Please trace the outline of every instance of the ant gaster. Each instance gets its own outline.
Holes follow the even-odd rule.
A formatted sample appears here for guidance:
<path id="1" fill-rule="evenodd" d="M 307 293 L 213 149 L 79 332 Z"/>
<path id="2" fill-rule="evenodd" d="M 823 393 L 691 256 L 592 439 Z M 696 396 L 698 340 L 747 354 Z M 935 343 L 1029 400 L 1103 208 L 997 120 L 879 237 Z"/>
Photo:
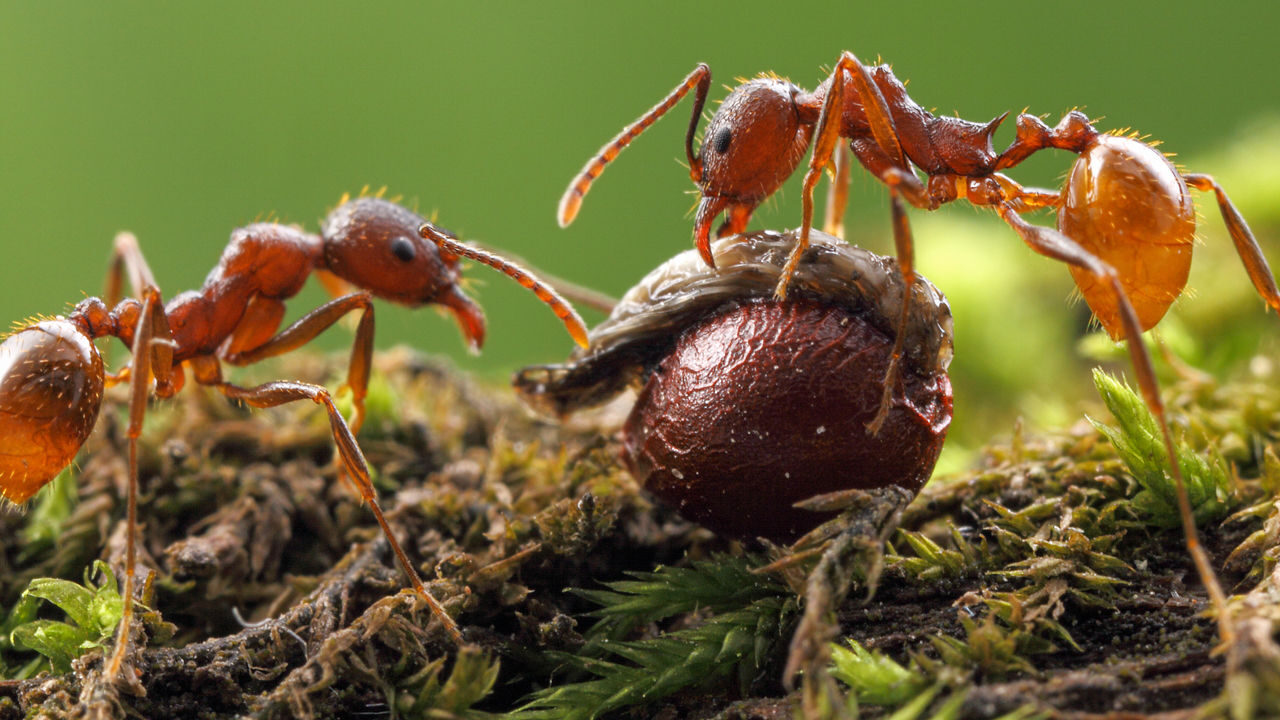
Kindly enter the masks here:
<path id="1" fill-rule="evenodd" d="M 341 203 L 324 221 L 321 236 L 277 223 L 257 223 L 237 230 L 201 289 L 180 294 L 165 303 L 133 236 L 124 232 L 117 237 L 105 299 L 86 297 L 65 316 L 33 322 L 13 332 L 0 348 L 0 497 L 21 504 L 69 464 L 95 425 L 105 386 L 128 380 L 131 390 L 128 427 L 129 473 L 123 616 L 107 676 L 117 679 L 129 641 L 136 557 L 137 446 L 149 392 L 165 399 L 181 389 L 188 369 L 195 381 L 255 407 L 272 407 L 305 399 L 325 407 L 341 468 L 370 507 L 412 588 L 426 601 L 453 641 L 461 643 L 460 630 L 441 605 L 431 596 L 395 538 L 376 499 L 367 463 L 354 437 L 362 425 L 372 357 L 374 325 L 373 295 L 412 307 L 435 303 L 452 311 L 469 346 L 478 350 L 485 335 L 484 313 L 459 287 L 458 258 L 464 255 L 496 267 L 536 293 L 555 311 L 578 342 L 585 345 L 585 326 L 570 306 L 546 285 L 515 265 L 484 251 L 460 244 L 452 234 L 399 205 L 377 197 L 363 197 Z M 325 387 L 288 379 L 245 388 L 223 380 L 221 365 L 248 365 L 300 347 L 353 311 L 360 313 L 346 381 L 354 402 L 353 420 L 346 422 Z M 288 299 L 296 295 L 313 272 L 338 296 L 278 332 Z M 107 375 L 93 339 L 117 337 L 132 349 L 132 365 L 115 375 Z M 126 274 L 138 295 L 117 302 Z"/>
<path id="2" fill-rule="evenodd" d="M 781 299 L 808 242 L 813 216 L 813 191 L 822 172 L 834 163 L 837 172 L 828 209 L 827 231 L 838 232 L 848 181 L 837 142 L 844 137 L 859 163 L 889 188 L 897 259 L 908 288 L 914 275 L 913 242 L 902 200 L 927 211 L 959 198 L 994 210 L 1035 252 L 1066 263 L 1092 311 L 1113 339 L 1125 338 L 1140 388 L 1161 429 L 1175 483 L 1188 546 L 1216 606 L 1223 608 L 1223 597 L 1198 541 L 1151 360 L 1140 339 L 1181 293 L 1188 273 L 1196 219 L 1188 187 L 1213 192 L 1234 244 L 1257 291 L 1270 307 L 1280 312 L 1280 291 L 1252 232 L 1220 186 L 1209 175 L 1181 173 L 1152 145 L 1135 138 L 1099 133 L 1083 113 L 1070 111 L 1054 129 L 1026 112 L 1018 116 L 1016 140 L 1001 154 L 994 151 L 991 137 L 1006 115 L 981 123 L 934 115 L 913 101 L 888 66 L 865 67 L 853 54 L 845 51 L 824 83 L 811 93 L 775 76 L 752 79 L 735 88 L 709 122 L 702 147 L 695 156 L 693 139 L 711 79 L 707 65 L 700 65 L 667 97 L 602 148 L 571 183 L 559 206 L 560 225 L 571 223 L 593 180 L 633 139 L 696 87 L 695 103 L 684 145 L 692 179 L 702 194 L 695 216 L 694 240 L 706 263 L 713 264 L 709 249 L 711 222 L 724 213 L 718 236 L 743 232 L 754 209 L 797 169 L 809 144 L 814 148 L 802 186 L 802 221 L 798 238 L 775 292 Z M 1063 192 L 1025 188 L 1002 173 L 1045 147 L 1063 149 L 1078 155 Z M 903 333 L 899 332 L 879 412 L 867 430 L 877 432 L 886 416 L 902 353 Z M 1057 230 L 1029 223 L 1020 214 L 1040 208 L 1058 208 Z M 904 302 L 899 327 L 906 322 L 908 303 Z"/>

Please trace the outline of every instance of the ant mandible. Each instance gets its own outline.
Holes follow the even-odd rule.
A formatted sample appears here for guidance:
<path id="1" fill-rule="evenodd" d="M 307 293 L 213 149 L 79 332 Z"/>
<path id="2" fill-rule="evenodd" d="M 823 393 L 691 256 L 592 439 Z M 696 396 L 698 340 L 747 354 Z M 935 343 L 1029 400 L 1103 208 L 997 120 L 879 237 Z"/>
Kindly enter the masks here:
<path id="1" fill-rule="evenodd" d="M 560 225 L 571 223 L 594 179 L 638 135 L 696 87 L 695 104 L 684 144 L 691 177 L 702 195 L 695 214 L 694 240 L 705 261 L 714 267 L 709 248 L 711 222 L 724 213 L 718 236 L 743 232 L 755 208 L 798 168 L 810 143 L 814 148 L 802 185 L 802 221 L 798 238 L 775 292 L 781 299 L 807 245 L 813 218 L 813 191 L 824 169 L 836 165 L 827 222 L 828 232 L 838 232 L 848 183 L 836 145 L 844 137 L 857 160 L 889 189 L 897 259 L 908 288 L 914 275 L 913 241 L 902 200 L 928 211 L 959 198 L 993 210 L 1036 252 L 1065 263 L 1098 321 L 1114 340 L 1125 338 L 1141 391 L 1160 427 L 1175 482 L 1188 547 L 1216 607 L 1223 608 L 1223 597 L 1196 534 L 1150 356 L 1139 337 L 1156 324 L 1181 292 L 1188 276 L 1196 213 L 1187 187 L 1213 192 L 1233 242 L 1258 293 L 1270 307 L 1280 312 L 1280 291 L 1252 232 L 1220 186 L 1209 175 L 1181 173 L 1152 145 L 1132 137 L 1099 133 L 1085 114 L 1072 110 L 1053 129 L 1026 112 L 1018 116 L 1016 140 L 1002 153 L 993 151 L 992 136 L 1008 113 L 985 123 L 934 115 L 913 101 L 887 65 L 866 67 L 851 53 L 844 51 L 829 77 L 812 93 L 772 75 L 746 81 L 733 90 L 709 122 L 700 152 L 693 152 L 694 135 L 710 83 L 710 69 L 702 63 L 657 105 L 605 145 L 572 182 L 558 206 Z M 1002 173 L 1045 147 L 1063 149 L 1079 155 L 1062 192 L 1025 188 Z M 867 429 L 877 433 L 887 413 L 898 371 L 910 295 L 905 294 L 892 361 L 887 372 L 881 408 Z M 1042 208 L 1057 208 L 1057 229 L 1030 224 L 1020 214 Z M 1220 619 L 1224 638 L 1230 635 L 1224 619 Z"/>
<path id="2" fill-rule="evenodd" d="M 254 407 L 272 407 L 307 399 L 326 408 L 341 470 L 371 509 L 412 588 L 425 600 L 455 643 L 463 642 L 457 625 L 430 594 L 394 536 L 377 501 L 367 463 L 355 439 L 364 418 L 364 404 L 372 361 L 375 295 L 408 306 L 439 304 L 454 313 L 467 344 L 478 350 L 486 334 L 483 310 L 458 287 L 460 255 L 494 266 L 534 292 L 560 317 L 576 341 L 585 346 L 586 329 L 575 311 L 556 292 L 524 270 L 488 252 L 459 243 L 454 235 L 403 207 L 378 197 L 345 198 L 325 219 L 320 236 L 278 223 L 257 223 L 237 230 L 201 289 L 180 294 L 165 303 L 134 237 L 126 232 L 117 235 L 105 300 L 93 296 L 80 301 L 66 316 L 30 322 L 12 333 L 0 347 L 0 498 L 22 504 L 70 463 L 94 426 L 106 385 L 129 381 L 127 534 L 123 614 L 107 677 L 118 678 L 130 636 L 136 556 L 137 445 L 150 392 L 163 399 L 181 390 L 188 369 L 195 381 Z M 297 349 L 353 311 L 360 312 L 346 380 L 355 408 L 348 424 L 325 387 L 287 379 L 246 388 L 222 380 L 221 363 L 244 366 Z M 336 297 L 278 332 L 288 299 L 297 294 L 313 271 Z M 113 375 L 106 374 L 94 339 L 115 336 L 132 349 L 132 365 Z M 126 274 L 138 296 L 117 301 Z"/>

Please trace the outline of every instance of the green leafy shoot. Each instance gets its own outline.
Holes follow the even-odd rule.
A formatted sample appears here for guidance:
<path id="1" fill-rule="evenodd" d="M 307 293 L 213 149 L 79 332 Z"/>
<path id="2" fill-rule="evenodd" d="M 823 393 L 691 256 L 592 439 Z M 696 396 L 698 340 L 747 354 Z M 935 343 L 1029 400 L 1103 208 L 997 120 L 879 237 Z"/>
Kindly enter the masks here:
<path id="1" fill-rule="evenodd" d="M 889 717 L 889 720 L 918 720 L 925 717 L 924 712 L 931 704 L 934 697 L 942 688 L 940 684 L 936 684 L 920 695 L 904 705 Z M 954 693 L 944 701 L 932 715 L 927 716 L 929 720 L 958 720 L 963 703 L 967 695 L 967 691 L 962 690 Z"/>
<path id="2" fill-rule="evenodd" d="M 880 706 L 899 706 L 923 694 L 931 682 L 917 667 L 904 667 L 885 655 L 869 651 L 851 638 L 847 647 L 836 643 L 831 644 L 833 665 L 832 676 L 849 686 L 855 693 L 859 703 Z"/>
<path id="3" fill-rule="evenodd" d="M 944 675 L 930 680 L 930 674 L 914 663 L 908 668 L 881 654 L 867 650 L 855 641 L 849 639 L 847 647 L 837 644 L 831 644 L 833 664 L 831 669 L 832 675 L 852 688 L 858 703 L 897 709 L 887 716 L 890 720 L 957 720 L 970 689 L 962 683 L 937 705 L 932 714 L 926 714 L 943 690 L 968 674 L 955 675 L 949 680 Z M 1002 716 L 996 720 L 1027 720 L 1046 717 L 1029 705 Z"/>
<path id="4" fill-rule="evenodd" d="M 44 656 L 55 673 L 69 673 L 71 661 L 89 650 L 101 647 L 113 634 L 123 614 L 123 600 L 118 589 L 116 579 L 107 564 L 99 560 L 86 572 L 84 586 L 63 579 L 39 578 L 32 580 L 3 627 L 13 648 L 33 650 Z M 48 601 L 62 610 L 71 622 L 34 618 L 41 601 Z M 101 575 L 102 583 L 95 586 L 89 578 L 95 573 Z"/>
<path id="5" fill-rule="evenodd" d="M 601 606 L 590 614 L 599 619 L 588 633 L 588 643 L 574 654 L 556 653 L 549 655 L 572 677 L 587 676 L 582 682 L 565 682 L 538 692 L 512 717 L 528 720 L 547 718 L 585 720 L 616 709 L 648 703 L 684 689 L 735 679 L 743 688 L 772 657 L 797 606 L 791 593 L 776 581 L 751 570 L 760 563 L 754 558 L 718 556 L 683 567 L 661 567 L 652 572 L 630 573 L 633 579 L 606 583 L 606 589 L 576 589 L 571 591 Z M 653 637 L 623 641 L 639 627 L 695 612 L 704 618 L 696 624 Z"/>
<path id="6" fill-rule="evenodd" d="M 988 612 L 981 622 L 962 613 L 959 618 L 966 635 L 964 640 L 939 634 L 930 638 L 942 662 L 963 671 L 975 670 L 984 677 L 997 678 L 1017 673 L 1032 674 L 1036 669 L 1025 656 L 1033 654 L 1052 653 L 1058 648 L 1048 639 L 1028 632 L 1000 617 L 998 612 Z"/>
<path id="7" fill-rule="evenodd" d="M 947 527 L 951 547 L 944 548 L 923 533 L 899 530 L 897 536 L 906 542 L 911 555 L 899 554 L 897 548 L 892 546 L 885 558 L 886 562 L 901 569 L 910 576 L 925 580 L 935 580 L 943 578 L 955 578 L 978 574 L 993 553 L 987 551 L 984 539 L 977 545 L 969 542 L 952 523 L 948 522 Z"/>
<path id="8" fill-rule="evenodd" d="M 1142 488 L 1132 499 L 1133 505 L 1153 522 L 1164 527 L 1175 527 L 1180 524 L 1175 484 L 1167 469 L 1167 455 L 1158 425 L 1140 396 L 1126 384 L 1103 372 L 1095 370 L 1093 374 L 1095 384 L 1105 404 L 1119 423 L 1119 427 L 1112 427 L 1090 418 L 1094 427 L 1111 441 L 1130 472 Z M 1195 520 L 1199 523 L 1221 520 L 1230 510 L 1231 493 L 1225 462 L 1216 452 L 1207 459 L 1184 444 L 1179 443 L 1176 452 Z"/>
<path id="9" fill-rule="evenodd" d="M 717 556 L 707 560 L 695 561 L 690 568 L 662 567 L 652 572 L 630 572 L 633 579 L 606 583 L 607 590 L 591 589 L 572 589 L 574 593 L 602 606 L 589 614 L 600 619 L 588 634 L 592 640 L 621 638 L 637 627 L 695 610 L 718 611 L 743 607 L 758 599 L 786 594 L 786 588 L 770 578 L 753 572 L 752 567 L 758 563 L 748 558 Z"/>
<path id="10" fill-rule="evenodd" d="M 646 704 L 693 686 L 705 686 L 736 677 L 739 685 L 744 689 L 772 657 L 775 647 L 782 641 L 795 607 L 794 600 L 771 596 L 744 607 L 714 616 L 697 626 L 638 641 L 612 642 L 603 645 L 615 659 L 592 658 L 579 654 L 555 654 L 567 667 L 595 675 L 594 679 L 549 687 L 534 694 L 529 702 L 508 717 L 520 720 L 587 720 L 624 707 Z"/>
<path id="11" fill-rule="evenodd" d="M 445 658 L 441 657 L 425 666 L 411 677 L 397 683 L 401 689 L 396 701 L 398 713 L 403 717 L 413 718 L 426 717 L 445 717 L 454 718 L 485 717 L 486 714 L 473 710 L 473 706 L 489 695 L 499 674 L 500 664 L 497 659 L 473 647 L 464 646 L 458 653 L 452 669 L 447 679 L 441 680 L 441 672 Z"/>

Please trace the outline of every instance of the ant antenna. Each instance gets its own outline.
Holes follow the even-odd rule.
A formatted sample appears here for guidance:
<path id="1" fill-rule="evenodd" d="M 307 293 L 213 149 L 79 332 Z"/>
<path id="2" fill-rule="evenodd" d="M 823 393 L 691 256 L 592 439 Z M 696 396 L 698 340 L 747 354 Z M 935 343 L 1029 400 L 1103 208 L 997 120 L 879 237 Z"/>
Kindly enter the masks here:
<path id="1" fill-rule="evenodd" d="M 541 300 L 550 307 L 555 314 L 564 324 L 568 332 L 579 346 L 585 348 L 589 346 L 585 324 L 574 308 L 555 290 L 518 265 L 495 254 L 463 243 L 428 222 L 419 227 L 420 236 L 433 242 L 444 252 L 468 258 L 495 268 L 535 294 Z"/>
<path id="2" fill-rule="evenodd" d="M 689 161 L 690 173 L 695 183 L 700 181 L 702 172 L 701 162 L 695 157 L 693 150 L 694 135 L 705 103 L 711 76 L 709 67 L 705 63 L 699 65 L 665 98 L 603 146 L 596 156 L 592 157 L 570 184 L 560 201 L 557 217 L 560 227 L 567 227 L 576 217 L 583 199 L 594 180 L 601 175 L 605 167 L 609 163 L 642 132 L 660 118 L 696 86 L 695 104 L 686 136 L 686 155 Z"/>

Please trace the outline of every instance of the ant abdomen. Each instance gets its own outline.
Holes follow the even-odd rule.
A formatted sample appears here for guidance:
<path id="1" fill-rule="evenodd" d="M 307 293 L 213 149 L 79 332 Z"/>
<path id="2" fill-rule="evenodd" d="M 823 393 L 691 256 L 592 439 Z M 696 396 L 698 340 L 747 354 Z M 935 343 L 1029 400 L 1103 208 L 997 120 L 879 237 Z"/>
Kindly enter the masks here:
<path id="1" fill-rule="evenodd" d="M 23 503 L 69 464 L 92 430 L 100 408 L 104 385 L 104 371 L 101 356 L 88 337 L 74 324 L 65 320 L 46 320 L 12 333 L 0 346 L 0 496 L 13 503 Z"/>
<path id="2" fill-rule="evenodd" d="M 1143 330 L 1154 327 L 1183 290 L 1189 273 L 1195 228 L 1195 208 L 1185 181 L 1168 159 L 1153 146 L 1131 137 L 1099 134 L 1083 150 L 1073 166 L 1064 189 L 1058 215 L 1059 230 L 1112 267 L 1119 276 Z M 1074 264 L 1068 268 L 1090 308 L 1113 339 L 1123 338 L 1125 333 L 1114 292 L 1107 281 Z"/>

